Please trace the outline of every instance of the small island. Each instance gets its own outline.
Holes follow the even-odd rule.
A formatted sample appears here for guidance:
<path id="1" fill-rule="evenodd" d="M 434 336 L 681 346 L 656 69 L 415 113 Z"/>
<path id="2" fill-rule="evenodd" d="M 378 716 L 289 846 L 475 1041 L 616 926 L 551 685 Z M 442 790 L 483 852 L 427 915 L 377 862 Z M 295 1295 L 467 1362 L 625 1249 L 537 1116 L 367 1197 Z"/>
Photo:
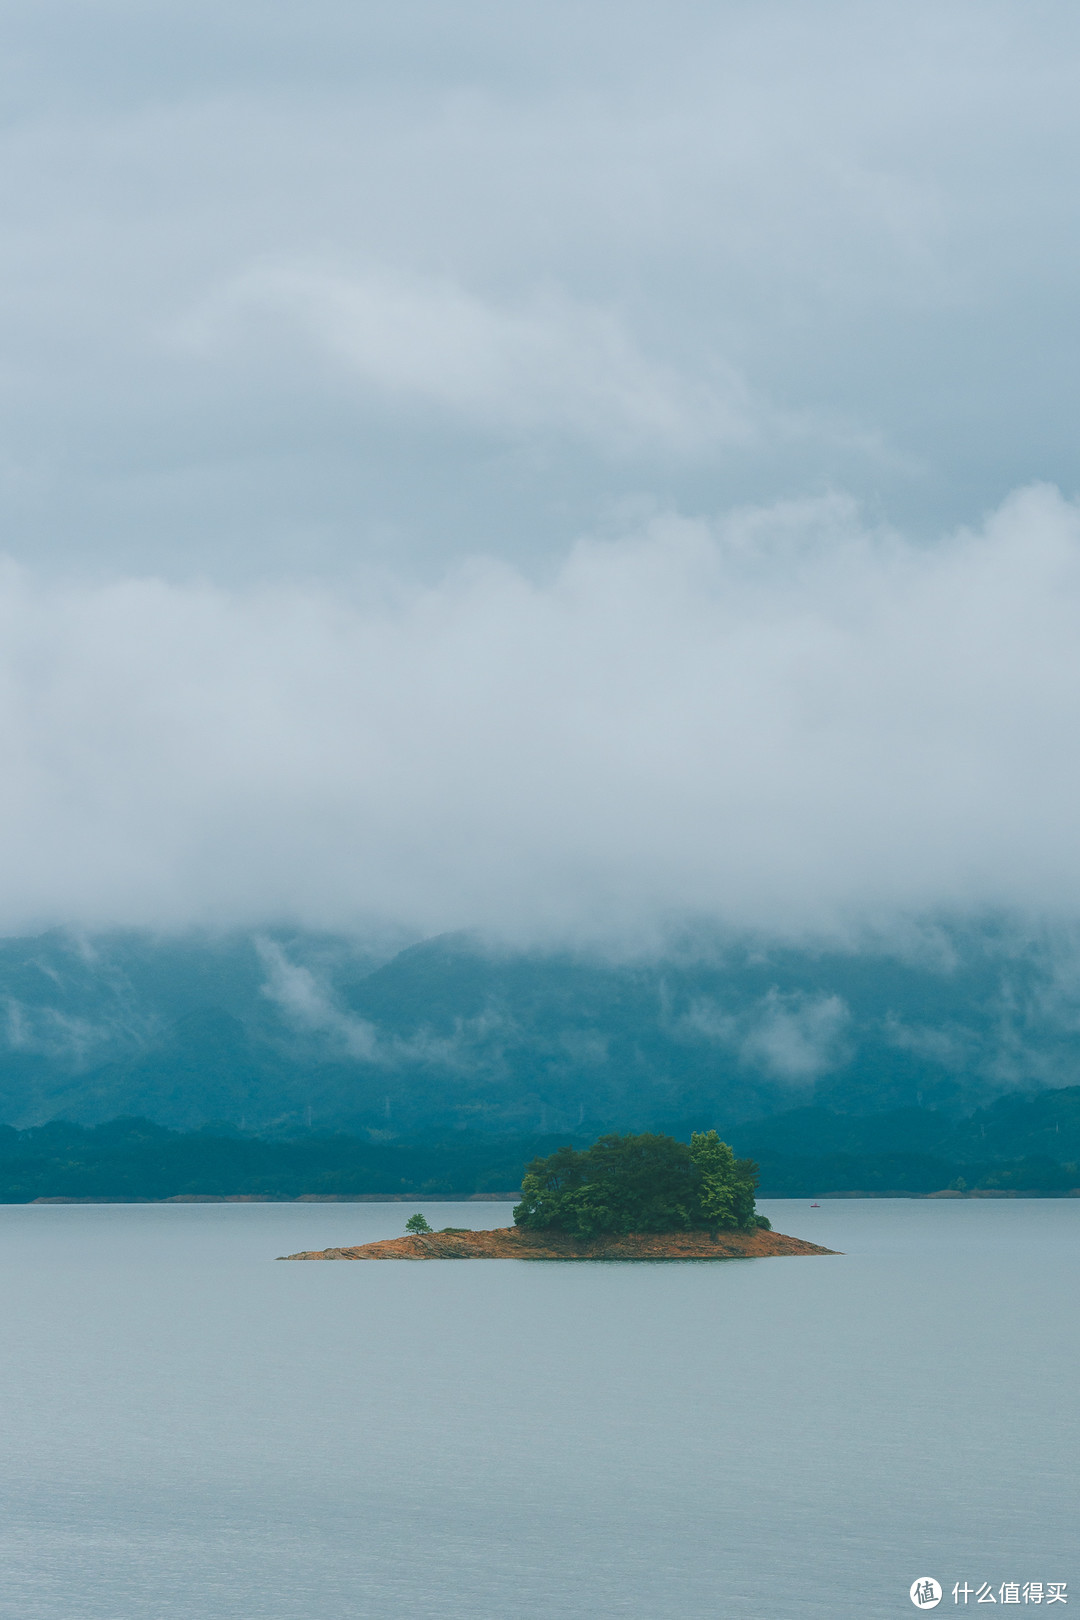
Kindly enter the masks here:
<path id="1" fill-rule="evenodd" d="M 434 1233 L 420 1214 L 409 1218 L 406 1236 L 350 1247 L 304 1252 L 279 1258 L 294 1260 L 408 1260 L 478 1258 L 575 1261 L 594 1260 L 718 1260 L 786 1255 L 822 1255 L 836 1252 L 771 1230 L 769 1221 L 756 1213 L 757 1166 L 751 1160 L 738 1160 L 715 1131 L 694 1133 L 689 1144 L 654 1133 L 603 1136 L 586 1151 L 566 1147 L 527 1166 L 513 1227 L 484 1231 L 450 1228 Z"/>

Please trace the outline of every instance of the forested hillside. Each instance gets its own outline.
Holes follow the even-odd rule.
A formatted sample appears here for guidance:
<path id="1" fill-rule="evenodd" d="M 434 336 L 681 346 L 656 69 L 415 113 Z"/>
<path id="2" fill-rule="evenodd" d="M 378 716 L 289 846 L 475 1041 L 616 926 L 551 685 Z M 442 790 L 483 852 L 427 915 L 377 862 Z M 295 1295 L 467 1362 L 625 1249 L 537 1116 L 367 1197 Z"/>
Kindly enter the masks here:
<path id="1" fill-rule="evenodd" d="M 964 1135 L 944 1138 L 958 1120 L 1003 1098 L 1066 1087 L 1080 1079 L 1080 955 L 1071 934 L 1035 935 L 989 922 L 977 928 L 925 927 L 908 938 L 824 949 L 700 935 L 675 941 L 660 955 L 607 960 L 594 955 L 496 949 L 463 935 L 401 945 L 295 932 L 169 937 L 130 933 L 83 939 L 59 933 L 0 944 L 0 1122 L 24 1128 L 59 1118 L 90 1125 L 127 1115 L 186 1132 L 214 1126 L 279 1138 L 331 1131 L 375 1143 L 469 1135 L 590 1137 L 602 1130 L 725 1127 L 776 1117 L 775 1136 L 750 1145 L 760 1156 L 829 1153 L 906 1150 L 954 1157 L 973 1145 Z M 994 1134 L 1005 1115 L 991 1113 L 969 1128 Z M 887 1123 L 858 1125 L 865 1116 L 887 1117 Z"/>
<path id="2" fill-rule="evenodd" d="M 21 1131 L 0 1127 L 0 1202 L 23 1202 L 38 1198 L 311 1197 L 389 1196 L 456 1197 L 516 1191 L 529 1161 L 584 1140 L 564 1134 L 532 1137 L 468 1133 L 386 1141 L 317 1131 L 292 1140 L 270 1140 L 224 1128 L 178 1133 L 145 1120 L 118 1119 L 92 1128 L 59 1121 Z M 1061 1195 L 1080 1187 L 1080 1086 L 1024 1098 L 1010 1097 L 959 1122 L 920 1108 L 855 1118 L 814 1107 L 723 1129 L 738 1153 L 760 1162 L 762 1196 L 808 1196 L 855 1192 L 926 1194 L 952 1188 Z M 693 1128 L 673 1128 L 686 1140 Z"/>

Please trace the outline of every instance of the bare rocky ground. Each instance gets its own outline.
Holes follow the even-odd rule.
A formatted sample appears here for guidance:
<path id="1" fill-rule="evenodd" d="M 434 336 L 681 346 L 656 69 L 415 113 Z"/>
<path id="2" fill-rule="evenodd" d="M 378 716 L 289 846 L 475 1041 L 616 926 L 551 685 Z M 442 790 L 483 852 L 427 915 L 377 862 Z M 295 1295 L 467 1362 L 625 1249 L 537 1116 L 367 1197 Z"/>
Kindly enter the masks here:
<path id="1" fill-rule="evenodd" d="M 362 1260 L 501 1259 L 575 1261 L 600 1260 L 656 1261 L 677 1260 L 722 1260 L 792 1255 L 829 1255 L 837 1252 L 776 1232 L 761 1230 L 750 1232 L 727 1231 L 714 1236 L 707 1232 L 611 1235 L 583 1241 L 558 1232 L 534 1232 L 513 1227 L 481 1231 L 450 1231 L 406 1236 L 356 1246 L 304 1252 L 278 1258 L 292 1260 Z"/>

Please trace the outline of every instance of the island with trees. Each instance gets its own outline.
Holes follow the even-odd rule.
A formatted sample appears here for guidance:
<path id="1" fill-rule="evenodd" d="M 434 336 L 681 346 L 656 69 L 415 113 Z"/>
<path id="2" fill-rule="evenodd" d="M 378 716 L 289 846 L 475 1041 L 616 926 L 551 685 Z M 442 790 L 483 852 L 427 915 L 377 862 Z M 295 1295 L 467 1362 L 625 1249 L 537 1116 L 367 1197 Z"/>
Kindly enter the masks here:
<path id="1" fill-rule="evenodd" d="M 583 1151 L 568 1145 L 527 1165 L 513 1227 L 482 1231 L 453 1228 L 433 1231 L 422 1213 L 408 1218 L 405 1236 L 352 1247 L 305 1252 L 282 1259 L 392 1259 L 509 1258 L 545 1260 L 633 1259 L 654 1260 L 720 1259 L 832 1253 L 823 1247 L 771 1231 L 769 1220 L 756 1212 L 757 1165 L 736 1156 L 715 1130 L 692 1134 L 689 1144 L 661 1134 L 608 1134 Z"/>

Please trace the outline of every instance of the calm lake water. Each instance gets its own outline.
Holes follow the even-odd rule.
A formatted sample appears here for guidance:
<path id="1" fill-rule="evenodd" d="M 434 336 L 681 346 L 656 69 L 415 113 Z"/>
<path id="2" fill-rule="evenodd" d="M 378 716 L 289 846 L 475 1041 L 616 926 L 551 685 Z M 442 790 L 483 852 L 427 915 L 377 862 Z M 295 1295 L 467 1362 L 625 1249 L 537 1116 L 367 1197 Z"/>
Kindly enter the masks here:
<path id="1" fill-rule="evenodd" d="M 1077 1517 L 1080 1201 L 929 1201 L 762 1202 L 777 1228 L 844 1250 L 844 1257 L 701 1264 L 273 1264 L 280 1253 L 399 1234 L 414 1205 L 0 1206 L 0 1488 L 4 1500 L 0 1616 L 30 1620 L 713 1620 L 913 1615 L 909 1584 L 930 1574 L 947 1589 L 937 1614 L 954 1613 L 953 1583 L 988 1584 L 1067 1581 L 1070 1604 L 1080 1607 Z M 433 1225 L 506 1225 L 509 1206 L 423 1206 Z"/>

